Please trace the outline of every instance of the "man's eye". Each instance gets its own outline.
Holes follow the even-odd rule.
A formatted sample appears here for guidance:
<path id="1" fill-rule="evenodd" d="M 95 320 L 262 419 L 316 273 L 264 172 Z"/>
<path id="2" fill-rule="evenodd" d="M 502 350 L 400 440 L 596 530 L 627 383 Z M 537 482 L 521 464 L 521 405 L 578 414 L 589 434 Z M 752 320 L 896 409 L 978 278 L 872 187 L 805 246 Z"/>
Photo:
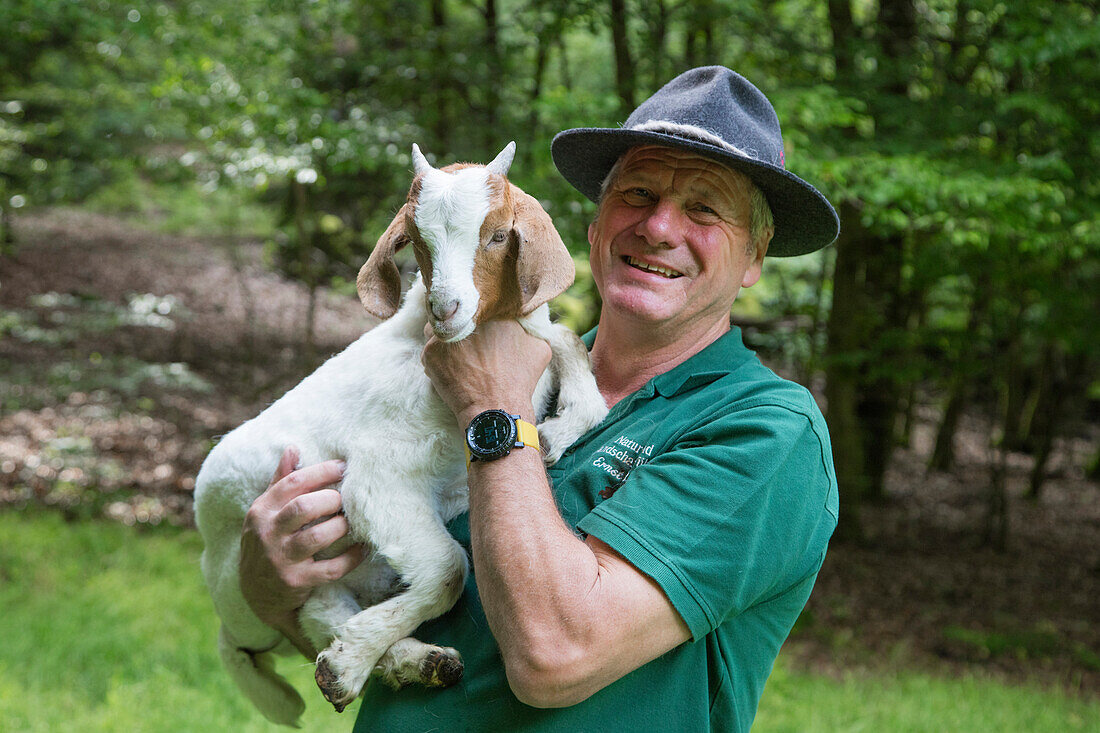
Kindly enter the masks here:
<path id="1" fill-rule="evenodd" d="M 654 195 L 649 190 L 642 187 L 634 187 L 627 189 L 624 193 L 624 199 L 629 203 L 636 205 L 642 205 L 650 203 L 655 199 Z"/>
<path id="2" fill-rule="evenodd" d="M 695 206 L 695 210 L 703 214 L 717 216 L 717 212 L 708 206 L 702 204 L 698 204 Z"/>

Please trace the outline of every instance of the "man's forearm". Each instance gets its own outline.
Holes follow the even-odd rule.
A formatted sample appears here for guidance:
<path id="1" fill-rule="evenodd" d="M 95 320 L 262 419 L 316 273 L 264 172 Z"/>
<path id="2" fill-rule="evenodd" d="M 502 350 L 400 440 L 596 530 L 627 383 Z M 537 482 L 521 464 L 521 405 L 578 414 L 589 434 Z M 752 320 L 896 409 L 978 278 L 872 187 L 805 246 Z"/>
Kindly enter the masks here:
<path id="1" fill-rule="evenodd" d="M 478 590 L 492 630 L 502 651 L 513 687 L 519 693 L 527 684 L 556 685 L 554 669 L 566 658 L 572 660 L 583 647 L 587 616 L 583 606 L 598 578 L 600 568 L 592 551 L 565 525 L 556 506 L 539 453 L 523 448 L 498 461 L 473 463 L 469 473 L 471 538 Z"/>

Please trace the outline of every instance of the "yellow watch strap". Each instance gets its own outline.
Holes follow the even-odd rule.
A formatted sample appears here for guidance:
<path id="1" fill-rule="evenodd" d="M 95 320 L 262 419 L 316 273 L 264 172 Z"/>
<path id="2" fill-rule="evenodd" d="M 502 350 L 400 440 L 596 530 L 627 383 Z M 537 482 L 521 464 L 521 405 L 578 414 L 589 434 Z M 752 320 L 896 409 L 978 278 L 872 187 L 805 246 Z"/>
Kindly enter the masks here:
<path id="1" fill-rule="evenodd" d="M 536 426 L 521 419 L 516 419 L 517 431 L 517 440 L 529 447 L 539 450 L 540 446 L 538 432 Z"/>

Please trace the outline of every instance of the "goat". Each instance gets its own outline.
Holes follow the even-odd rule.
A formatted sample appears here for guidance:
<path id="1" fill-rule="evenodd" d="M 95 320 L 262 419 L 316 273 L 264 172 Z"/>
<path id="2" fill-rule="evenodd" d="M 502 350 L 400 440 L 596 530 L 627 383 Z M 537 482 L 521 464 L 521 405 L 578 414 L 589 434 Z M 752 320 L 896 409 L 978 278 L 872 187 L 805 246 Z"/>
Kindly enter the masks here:
<path id="1" fill-rule="evenodd" d="M 538 383 L 534 403 L 541 419 L 547 417 L 548 401 L 557 392 L 557 413 L 538 424 L 547 463 L 552 464 L 575 439 L 602 420 L 608 411 L 593 378 L 584 345 L 568 328 L 550 323 L 546 302 L 569 286 L 574 276 L 573 263 L 552 222 L 538 202 L 505 179 L 516 147 L 513 141 L 487 166 L 460 164 L 434 169 L 413 144 L 414 178 L 408 197 L 358 274 L 357 289 L 366 310 L 384 321 L 332 358 L 259 415 L 227 434 L 206 458 L 196 479 L 195 514 L 205 545 L 201 566 L 222 623 L 218 646 L 224 664 L 245 695 L 273 722 L 294 725 L 305 707 L 299 694 L 274 671 L 271 651 L 290 651 L 287 641 L 253 614 L 241 594 L 238 577 L 241 528 L 246 511 L 267 485 L 286 445 L 298 445 L 303 465 L 341 457 L 347 464 L 340 488 L 351 540 L 370 547 L 369 558 L 341 580 L 317 588 L 299 612 L 300 627 L 319 653 L 315 678 L 326 697 L 339 712 L 360 693 L 372 671 L 393 687 L 416 682 L 438 687 L 453 684 L 462 676 L 462 662 L 457 650 L 429 645 L 408 637 L 422 622 L 448 611 L 461 594 L 468 571 L 466 552 L 445 530 L 445 523 L 468 508 L 463 430 L 434 392 L 420 362 L 428 323 L 438 338 L 452 342 L 467 337 L 481 321 L 513 318 L 552 346 L 551 364 Z M 393 259 L 395 252 L 410 243 L 420 271 L 400 306 L 401 275 Z"/>

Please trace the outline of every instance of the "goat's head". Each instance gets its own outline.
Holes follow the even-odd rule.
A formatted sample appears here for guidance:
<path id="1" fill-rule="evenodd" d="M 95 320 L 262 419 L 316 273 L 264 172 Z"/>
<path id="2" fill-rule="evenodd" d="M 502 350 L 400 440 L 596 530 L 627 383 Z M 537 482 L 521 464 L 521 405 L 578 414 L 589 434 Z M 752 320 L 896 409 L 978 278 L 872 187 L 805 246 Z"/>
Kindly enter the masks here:
<path id="1" fill-rule="evenodd" d="M 509 143 L 489 165 L 454 164 L 441 169 L 433 168 L 413 144 L 414 179 L 406 202 L 380 239 L 358 276 L 358 292 L 366 309 L 378 318 L 389 318 L 397 309 L 400 296 L 400 274 L 392 259 L 395 252 L 410 242 L 428 293 L 429 321 L 438 337 L 447 341 L 461 340 L 472 332 L 479 321 L 525 316 L 566 289 L 573 281 L 574 269 L 571 257 L 547 214 L 537 201 L 505 178 L 515 152 L 515 142 Z"/>

